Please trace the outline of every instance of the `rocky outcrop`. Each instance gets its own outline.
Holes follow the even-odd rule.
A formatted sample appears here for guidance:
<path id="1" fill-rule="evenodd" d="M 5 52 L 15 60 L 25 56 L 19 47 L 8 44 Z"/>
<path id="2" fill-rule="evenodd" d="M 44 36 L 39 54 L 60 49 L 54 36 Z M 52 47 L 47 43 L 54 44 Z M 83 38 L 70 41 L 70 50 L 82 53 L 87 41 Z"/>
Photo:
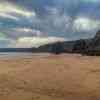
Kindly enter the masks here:
<path id="1" fill-rule="evenodd" d="M 91 41 L 89 45 L 86 53 L 90 55 L 93 55 L 100 56 L 100 31 L 98 31 L 93 39 L 91 39 Z"/>
<path id="2" fill-rule="evenodd" d="M 74 44 L 73 52 L 84 54 L 89 55 L 93 55 L 100 56 L 100 31 L 98 31 L 95 36 L 95 37 L 91 39 L 89 39 L 85 40 L 87 39 L 75 41 L 75 46 Z"/>
<path id="3" fill-rule="evenodd" d="M 49 44 L 42 46 L 41 46 L 38 48 L 40 51 L 49 52 L 56 54 L 65 53 L 79 53 L 83 55 L 95 55 L 100 56 L 100 31 L 98 31 L 95 36 L 96 37 L 88 39 L 84 39 L 73 41 L 59 42 L 51 44 Z"/>

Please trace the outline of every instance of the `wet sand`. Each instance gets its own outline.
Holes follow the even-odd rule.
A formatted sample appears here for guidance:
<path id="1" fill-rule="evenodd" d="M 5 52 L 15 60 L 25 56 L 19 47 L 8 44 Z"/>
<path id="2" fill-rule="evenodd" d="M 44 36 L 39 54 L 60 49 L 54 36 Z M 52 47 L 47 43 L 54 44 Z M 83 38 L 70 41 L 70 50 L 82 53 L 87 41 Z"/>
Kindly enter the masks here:
<path id="1" fill-rule="evenodd" d="M 7 59 L 9 58 L 0 58 L 0 100 L 100 100 L 100 57 L 91 57 L 76 55 L 64 54 L 56 56 L 57 55 L 51 55 L 40 57 L 33 56 L 25 57 L 14 57 Z"/>

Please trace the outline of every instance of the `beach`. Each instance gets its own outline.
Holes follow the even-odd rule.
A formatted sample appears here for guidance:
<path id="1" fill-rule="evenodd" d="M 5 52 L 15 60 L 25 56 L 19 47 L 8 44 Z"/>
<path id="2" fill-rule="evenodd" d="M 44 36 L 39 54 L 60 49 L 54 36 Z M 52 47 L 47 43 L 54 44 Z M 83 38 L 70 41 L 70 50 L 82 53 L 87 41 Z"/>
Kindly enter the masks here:
<path id="1" fill-rule="evenodd" d="M 65 54 L 57 55 L 47 54 L 45 55 L 38 56 L 34 55 L 20 56 L 4 57 L 0 57 L 0 100 L 100 100 L 100 57 L 85 56 L 74 54 Z"/>

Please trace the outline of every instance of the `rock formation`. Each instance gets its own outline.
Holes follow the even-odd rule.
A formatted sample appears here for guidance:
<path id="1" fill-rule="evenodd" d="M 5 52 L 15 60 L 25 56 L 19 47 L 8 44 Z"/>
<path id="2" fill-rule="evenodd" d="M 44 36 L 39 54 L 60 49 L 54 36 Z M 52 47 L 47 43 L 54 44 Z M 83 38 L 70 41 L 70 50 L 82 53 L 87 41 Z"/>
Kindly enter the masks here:
<path id="1" fill-rule="evenodd" d="M 93 55 L 100 56 L 100 31 L 98 31 L 94 37 L 95 38 L 86 39 L 82 39 L 74 41 L 59 42 L 51 44 L 48 44 L 40 47 L 39 49 L 42 48 L 41 50 L 43 51 L 44 50 L 55 54 L 59 54 L 64 52 L 65 53 L 79 53 L 83 55 L 88 55 L 95 56 Z"/>
<path id="2" fill-rule="evenodd" d="M 88 51 L 87 54 L 92 55 L 100 56 L 100 31 L 98 31 L 93 39 L 91 39 L 91 42 L 89 44 L 87 51 Z"/>

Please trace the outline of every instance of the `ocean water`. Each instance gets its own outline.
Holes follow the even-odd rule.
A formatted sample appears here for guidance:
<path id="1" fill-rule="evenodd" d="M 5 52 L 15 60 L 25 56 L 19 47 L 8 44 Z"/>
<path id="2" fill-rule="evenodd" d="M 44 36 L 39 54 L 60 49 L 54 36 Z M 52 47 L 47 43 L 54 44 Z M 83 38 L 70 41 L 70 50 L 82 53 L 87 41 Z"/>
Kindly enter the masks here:
<path id="1" fill-rule="evenodd" d="M 30 58 L 34 56 L 35 57 L 46 57 L 52 55 L 48 53 L 21 53 L 23 52 L 19 53 L 16 52 L 12 53 L 14 52 L 7 53 L 9 52 L 3 52 L 1 53 L 0 54 L 0 58 L 16 58 L 14 57 L 22 58 L 20 57 L 25 58 L 30 57 Z"/>

